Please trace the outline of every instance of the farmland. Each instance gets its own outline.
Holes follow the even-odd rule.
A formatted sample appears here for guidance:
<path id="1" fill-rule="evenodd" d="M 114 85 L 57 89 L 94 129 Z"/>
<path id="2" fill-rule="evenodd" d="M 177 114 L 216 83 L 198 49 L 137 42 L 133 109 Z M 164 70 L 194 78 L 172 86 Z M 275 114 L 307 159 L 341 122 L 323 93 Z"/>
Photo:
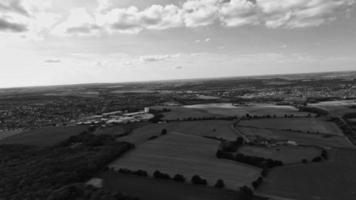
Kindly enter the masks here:
<path id="1" fill-rule="evenodd" d="M 259 176 L 260 170 L 253 167 L 227 160 L 219 160 L 215 155 L 218 145 L 218 141 L 207 139 L 201 137 L 186 135 L 178 133 L 171 133 L 169 134 L 149 141 L 140 146 L 136 149 L 128 153 L 123 157 L 114 162 L 109 166 L 115 169 L 125 168 L 133 170 L 142 169 L 148 171 L 151 175 L 155 170 L 159 170 L 173 176 L 178 173 L 190 178 L 194 175 L 198 175 L 208 180 L 208 185 L 214 185 L 218 179 L 223 179 L 227 188 L 234 189 L 250 183 Z"/>
<path id="2" fill-rule="evenodd" d="M 248 137 L 253 138 L 257 136 L 259 137 L 281 141 L 279 140 L 286 141 L 290 140 L 295 141 L 299 144 L 309 145 L 313 145 L 329 147 L 353 148 L 355 146 L 344 136 L 329 136 L 313 134 L 300 133 L 296 132 L 281 130 L 272 130 L 260 128 L 246 127 L 239 127 L 238 130 Z"/>
<path id="3" fill-rule="evenodd" d="M 265 158 L 269 159 L 278 160 L 282 161 L 284 164 L 301 163 L 302 160 L 305 159 L 308 161 L 310 161 L 314 158 L 320 155 L 321 151 L 321 150 L 314 147 L 307 147 L 289 146 L 271 147 L 271 148 L 252 146 L 244 146 L 239 148 L 239 153 L 250 156 L 256 156 Z"/>
<path id="4" fill-rule="evenodd" d="M 318 118 L 295 118 L 291 119 L 287 118 L 280 118 L 276 119 L 264 119 L 244 120 L 240 122 L 240 126 L 245 126 L 261 128 L 272 129 L 287 130 L 300 131 L 306 133 L 314 133 L 332 135 L 342 136 L 343 135 L 342 131 L 338 128 L 336 124 L 332 122 L 322 120 Z"/>
<path id="5" fill-rule="evenodd" d="M 212 137 L 223 138 L 227 140 L 235 140 L 237 136 L 235 130 L 231 129 L 232 121 L 215 120 L 213 121 L 194 121 L 172 122 L 164 124 L 148 124 L 144 126 L 138 128 L 134 130 L 127 136 L 118 139 L 121 140 L 131 142 L 137 144 L 144 142 L 151 137 L 160 135 L 161 130 L 165 129 L 169 132 L 178 132 L 183 134 L 201 136 L 207 136 Z"/>
<path id="6" fill-rule="evenodd" d="M 319 163 L 303 164 L 291 166 L 286 166 L 274 169 L 269 175 L 269 176 L 258 192 L 267 196 L 276 196 L 289 199 L 298 199 L 313 200 L 317 199 L 334 200 L 334 199 L 347 200 L 356 198 L 355 188 L 356 182 L 356 170 L 355 172 L 356 163 L 355 150 L 336 149 L 331 151 L 331 159 L 325 162 Z"/>
<path id="7" fill-rule="evenodd" d="M 71 136 L 77 135 L 82 132 L 86 130 L 87 130 L 88 126 L 69 126 L 67 127 L 46 127 L 25 131 L 22 133 L 0 140 L 0 144 L 20 144 L 40 146 L 50 146 L 60 142 L 70 137 Z"/>
<path id="8" fill-rule="evenodd" d="M 109 172 L 100 175 L 99 177 L 103 179 L 103 187 L 108 190 L 115 191 L 119 190 L 126 193 L 131 194 L 135 194 L 139 198 L 143 200 L 149 200 L 153 199 L 160 200 L 183 200 L 189 198 L 199 200 L 235 200 L 237 195 L 236 191 L 223 190 L 219 190 L 214 188 L 209 187 L 199 186 L 188 184 L 177 183 L 173 181 L 161 180 L 131 175 L 127 175 Z"/>
<path id="9" fill-rule="evenodd" d="M 171 111 L 165 112 L 163 113 L 164 117 L 161 119 L 166 120 L 173 120 L 191 118 L 199 118 L 210 117 L 223 116 L 220 114 L 212 114 L 207 112 L 203 110 L 196 109 L 192 109 L 179 106 L 154 106 L 149 108 L 156 110 L 168 109 Z"/>
<path id="10" fill-rule="evenodd" d="M 184 106 L 184 107 L 207 112 L 211 114 L 229 116 L 245 116 L 246 114 L 259 116 L 264 115 L 274 115 L 280 117 L 286 115 L 302 116 L 306 116 L 309 114 L 305 112 L 299 112 L 295 107 L 289 106 L 269 104 L 253 103 L 245 105 L 234 105 L 230 103 L 222 103 L 218 104 L 201 104 Z"/>
<path id="11" fill-rule="evenodd" d="M 308 106 L 320 108 L 325 110 L 332 114 L 340 116 L 342 116 L 347 113 L 352 112 L 351 106 L 354 105 L 356 105 L 356 101 L 354 100 L 345 100 L 341 101 L 327 101 L 315 103 L 312 103 L 308 104 Z"/>

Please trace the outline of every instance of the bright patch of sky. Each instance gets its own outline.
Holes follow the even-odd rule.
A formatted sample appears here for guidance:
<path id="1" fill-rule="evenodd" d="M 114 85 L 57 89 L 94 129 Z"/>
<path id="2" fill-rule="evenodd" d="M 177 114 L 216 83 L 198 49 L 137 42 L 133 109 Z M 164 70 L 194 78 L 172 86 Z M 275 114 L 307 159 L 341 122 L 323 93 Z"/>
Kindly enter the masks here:
<path id="1" fill-rule="evenodd" d="M 232 76 L 349 70 L 356 70 L 356 19 L 355 0 L 175 0 L 2 0 L 0 3 L 0 87 L 5 87 L 102 82 L 118 82 Z"/>

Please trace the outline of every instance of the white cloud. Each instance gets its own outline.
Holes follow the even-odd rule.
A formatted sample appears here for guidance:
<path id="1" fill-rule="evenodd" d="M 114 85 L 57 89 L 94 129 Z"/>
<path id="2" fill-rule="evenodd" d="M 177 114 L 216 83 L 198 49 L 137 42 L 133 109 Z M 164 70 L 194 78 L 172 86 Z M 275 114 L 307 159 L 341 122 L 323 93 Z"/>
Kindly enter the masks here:
<path id="1" fill-rule="evenodd" d="M 210 25 L 214 23 L 218 18 L 219 14 L 219 9 L 218 0 L 188 0 L 183 4 L 182 9 L 184 13 L 184 16 L 183 14 L 185 25 L 188 27 L 194 27 Z"/>
<path id="2" fill-rule="evenodd" d="M 269 28 L 299 28 L 317 26 L 334 20 L 339 13 L 347 14 L 356 0 L 240 0 L 187 0 L 181 4 L 173 5 L 152 5 L 142 9 L 133 6 L 129 7 L 117 7 L 112 0 L 98 0 L 97 8 L 89 10 L 85 8 L 75 8 L 71 10 L 68 16 L 64 19 L 60 14 L 49 11 L 52 5 L 51 0 L 2 0 L 0 3 L 0 31 L 15 32 L 29 32 L 34 35 L 41 35 L 47 33 L 58 35 L 91 35 L 103 32 L 137 33 L 143 30 L 161 30 L 175 28 L 192 28 L 216 24 L 227 27 L 237 27 L 245 25 L 262 25 Z"/>
<path id="3" fill-rule="evenodd" d="M 77 8 L 71 10 L 69 15 L 65 21 L 57 25 L 52 31 L 53 34 L 61 36 L 72 35 L 92 34 L 100 30 L 100 28 L 96 21 L 96 18 L 87 11 L 87 9 L 83 8 Z"/>

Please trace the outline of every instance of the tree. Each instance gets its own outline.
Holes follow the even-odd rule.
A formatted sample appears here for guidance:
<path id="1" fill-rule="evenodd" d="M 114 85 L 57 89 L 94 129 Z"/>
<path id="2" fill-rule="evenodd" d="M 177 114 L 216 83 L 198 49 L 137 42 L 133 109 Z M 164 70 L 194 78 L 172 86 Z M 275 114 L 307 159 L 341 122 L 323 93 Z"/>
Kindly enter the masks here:
<path id="1" fill-rule="evenodd" d="M 219 188 L 224 188 L 225 186 L 224 181 L 220 179 L 218 181 L 217 179 L 216 185 L 215 183 L 214 187 Z"/>
<path id="2" fill-rule="evenodd" d="M 167 133 L 167 129 L 162 129 L 161 131 L 161 135 L 166 135 Z"/>
<path id="3" fill-rule="evenodd" d="M 207 185 L 207 182 L 204 178 L 203 180 L 199 175 L 194 175 L 191 180 L 191 181 L 193 184 L 202 185 Z"/>
<path id="4" fill-rule="evenodd" d="M 173 179 L 174 180 L 177 182 L 185 182 L 185 177 L 184 176 L 180 174 L 176 174 Z"/>

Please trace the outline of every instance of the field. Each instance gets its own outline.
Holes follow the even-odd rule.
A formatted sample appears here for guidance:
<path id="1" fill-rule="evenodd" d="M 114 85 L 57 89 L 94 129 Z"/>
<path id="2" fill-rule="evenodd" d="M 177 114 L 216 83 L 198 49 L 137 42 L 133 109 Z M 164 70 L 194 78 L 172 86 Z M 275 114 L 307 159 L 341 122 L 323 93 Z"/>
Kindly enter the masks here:
<path id="1" fill-rule="evenodd" d="M 289 115 L 300 116 L 306 116 L 309 114 L 305 112 L 299 112 L 295 107 L 289 106 L 269 104 L 260 104 L 258 103 L 246 105 L 240 105 L 236 106 L 230 103 L 221 103 L 217 104 L 200 104 L 184 106 L 184 107 L 207 112 L 211 114 L 229 116 L 245 116 L 246 114 L 262 116 L 260 115 L 269 115 L 284 116 L 285 114 Z"/>
<path id="2" fill-rule="evenodd" d="M 332 114 L 340 116 L 342 116 L 347 113 L 352 112 L 355 110 L 349 107 L 352 105 L 356 105 L 356 101 L 354 100 L 345 100 L 343 101 L 327 101 L 316 103 L 308 104 L 308 106 L 320 108 L 326 110 Z"/>
<path id="3" fill-rule="evenodd" d="M 336 200 L 334 199 L 345 200 L 356 199 L 355 187 L 356 183 L 356 170 L 355 172 L 356 164 L 356 151 L 352 150 L 339 149 L 331 150 L 331 160 L 319 163 L 312 163 L 281 167 L 273 169 L 258 192 L 267 196 L 276 197 L 280 197 L 288 199 L 294 199 L 313 200 L 317 199 L 330 200 Z"/>
<path id="4" fill-rule="evenodd" d="M 207 112 L 203 110 L 187 108 L 179 106 L 154 106 L 149 108 L 152 108 L 150 109 L 161 110 L 165 108 L 170 110 L 169 112 L 165 112 L 163 113 L 164 117 L 161 119 L 166 120 L 173 120 L 190 118 L 194 118 L 211 117 L 216 117 L 223 116 L 220 114 L 212 114 Z"/>
<path id="5" fill-rule="evenodd" d="M 148 171 L 151 175 L 156 170 L 167 173 L 173 176 L 178 173 L 183 175 L 189 179 L 194 175 L 199 175 L 207 180 L 209 185 L 214 185 L 218 179 L 223 179 L 228 189 L 235 189 L 244 185 L 249 184 L 258 177 L 260 173 L 260 169 L 233 161 L 227 160 L 222 160 L 215 157 L 215 154 L 219 144 L 219 142 L 214 140 L 177 133 L 170 133 L 153 140 L 151 140 L 141 145 L 134 150 L 129 152 L 119 159 L 114 162 L 109 166 L 116 169 L 125 168 L 135 170 L 142 169 Z"/>
<path id="6" fill-rule="evenodd" d="M 239 152 L 246 155 L 255 156 L 277 160 L 281 160 L 284 164 L 301 163 L 302 159 L 306 159 L 309 161 L 318 156 L 320 156 L 321 150 L 314 147 L 306 147 L 288 146 L 272 147 L 270 148 L 254 146 L 244 146 L 239 148 Z"/>
<path id="7" fill-rule="evenodd" d="M 187 184 L 177 183 L 173 181 L 161 180 L 154 179 L 152 178 L 140 177 L 132 175 L 125 175 L 116 173 L 109 172 L 98 176 L 103 179 L 103 187 L 114 192 L 119 190 L 128 194 L 131 194 L 143 200 L 149 200 L 153 199 L 158 200 L 184 200 L 188 199 L 201 200 L 236 200 L 237 192 L 226 190 L 221 190 L 209 187 L 192 185 L 193 184 Z"/>
<path id="8" fill-rule="evenodd" d="M 119 138 L 119 140 L 123 140 L 137 144 L 144 142 L 151 137 L 160 135 L 162 129 L 167 129 L 168 132 L 177 132 L 190 135 L 203 136 L 209 136 L 214 137 L 223 138 L 227 140 L 235 140 L 237 137 L 235 130 L 231 127 L 232 123 L 231 121 L 216 120 L 212 121 L 192 121 L 176 122 L 172 122 L 165 124 L 148 124 L 145 126 L 133 130 L 131 134 L 127 136 Z"/>
<path id="9" fill-rule="evenodd" d="M 295 130 L 304 132 L 308 132 L 324 134 L 332 135 L 343 136 L 342 131 L 338 128 L 336 124 L 332 122 L 324 121 L 318 118 L 278 118 L 276 119 L 262 119 L 244 120 L 239 123 L 239 125 L 244 126 L 263 128 L 273 129 L 286 130 Z"/>
<path id="10" fill-rule="evenodd" d="M 0 144 L 23 144 L 28 145 L 45 146 L 49 146 L 54 145 L 70 137 L 70 136 L 77 135 L 82 132 L 86 130 L 87 130 L 88 126 L 70 126 L 66 127 L 47 127 L 35 129 L 34 130 L 24 131 L 23 133 L 8 137 L 2 140 L 0 140 Z"/>
<path id="11" fill-rule="evenodd" d="M 0 133 L 0 140 L 4 139 L 5 138 L 10 137 L 21 133 L 24 131 L 21 129 L 17 129 L 13 130 L 1 130 Z"/>
<path id="12" fill-rule="evenodd" d="M 239 127 L 238 130 L 248 137 L 251 137 L 258 136 L 270 139 L 281 140 L 288 140 L 295 141 L 299 144 L 310 145 L 315 145 L 324 147 L 332 147 L 351 148 L 355 148 L 353 144 L 344 136 L 330 136 L 311 134 L 302 133 L 280 130 L 272 130 L 259 128 L 243 127 Z"/>

